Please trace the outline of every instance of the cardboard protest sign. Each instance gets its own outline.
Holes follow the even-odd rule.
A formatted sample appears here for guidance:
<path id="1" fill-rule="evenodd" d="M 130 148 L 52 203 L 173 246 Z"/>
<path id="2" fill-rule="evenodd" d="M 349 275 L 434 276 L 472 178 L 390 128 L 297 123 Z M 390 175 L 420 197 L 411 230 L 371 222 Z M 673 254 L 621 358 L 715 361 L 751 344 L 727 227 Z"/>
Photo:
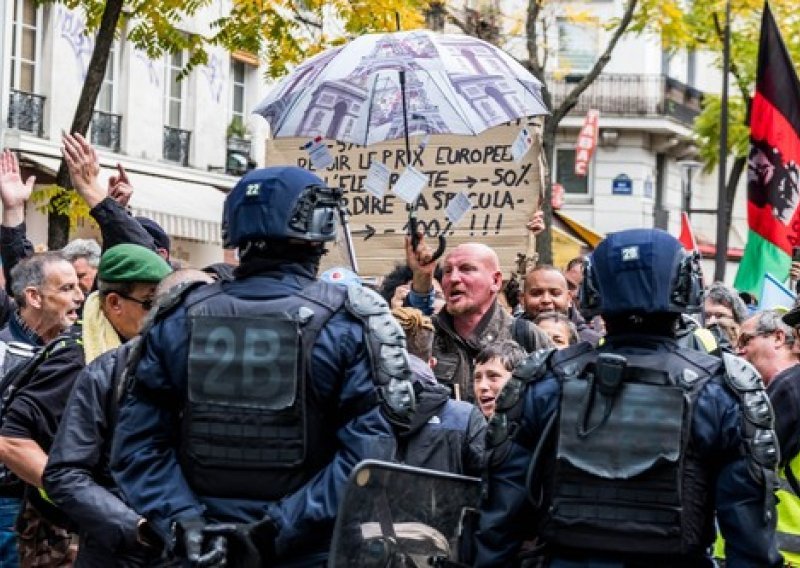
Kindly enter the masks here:
<path id="1" fill-rule="evenodd" d="M 418 208 L 419 225 L 433 249 L 438 243 L 436 236 L 441 233 L 446 237 L 448 249 L 464 242 L 480 242 L 492 247 L 498 254 L 506 276 L 515 268 L 518 253 L 530 253 L 528 235 L 525 225 L 536 207 L 541 190 L 539 164 L 541 120 L 531 119 L 525 122 L 535 134 L 534 147 L 521 162 L 514 162 L 511 147 L 523 123 L 516 122 L 491 129 L 478 136 L 430 136 L 424 145 L 422 136 L 412 137 L 410 166 L 427 176 L 427 183 L 421 192 Z M 266 165 L 297 165 L 315 171 L 328 185 L 343 188 L 351 214 L 350 223 L 361 275 L 380 276 L 391 270 L 395 263 L 404 262 L 403 236 L 407 233 L 408 211 L 406 203 L 392 190 L 407 166 L 405 144 L 402 139 L 364 147 L 332 141 L 326 141 L 334 162 L 319 172 L 309 164 L 309 153 L 302 147 L 308 140 L 297 138 L 267 140 Z M 390 171 L 389 188 L 380 198 L 365 185 L 372 161 L 382 163 Z M 473 206 L 456 224 L 448 220 L 447 207 L 461 193 L 466 194 Z M 342 244 L 323 258 L 323 267 L 348 264 Z"/>

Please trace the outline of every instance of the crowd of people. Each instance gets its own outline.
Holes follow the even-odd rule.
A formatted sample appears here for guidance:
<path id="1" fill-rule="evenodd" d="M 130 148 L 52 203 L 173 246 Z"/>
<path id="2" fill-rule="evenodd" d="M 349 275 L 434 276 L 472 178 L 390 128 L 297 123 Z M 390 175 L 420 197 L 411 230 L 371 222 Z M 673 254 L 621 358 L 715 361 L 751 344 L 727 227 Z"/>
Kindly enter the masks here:
<path id="1" fill-rule="evenodd" d="M 63 151 L 74 186 L 100 228 L 101 243 L 78 238 L 59 251 L 35 253 L 26 235 L 24 211 L 34 180 L 22 180 L 16 156 L 7 150 L 0 157 L 0 251 L 6 283 L 0 309 L 0 566 L 326 566 L 335 521 L 349 475 L 360 461 L 370 459 L 482 478 L 481 502 L 463 504 L 481 511 L 469 558 L 450 558 L 451 565 L 576 567 L 713 566 L 712 555 L 732 566 L 772 567 L 800 561 L 800 457 L 800 381 L 800 309 L 756 311 L 721 282 L 703 288 L 697 259 L 664 231 L 639 229 L 610 234 L 595 251 L 564 266 L 535 265 L 519 278 L 504 279 L 497 253 L 482 243 L 459 244 L 436 262 L 425 239 L 405 238 L 405 259 L 373 290 L 342 268 L 317 276 L 325 245 L 335 240 L 342 194 L 305 169 L 287 166 L 252 170 L 227 195 L 223 217 L 223 244 L 238 251 L 240 264 L 176 269 L 170 264 L 168 235 L 151 219 L 132 217 L 125 208 L 133 190 L 123 169 L 102 188 L 95 149 L 80 135 L 64 134 Z M 545 228 L 538 212 L 527 227 L 536 234 Z"/>

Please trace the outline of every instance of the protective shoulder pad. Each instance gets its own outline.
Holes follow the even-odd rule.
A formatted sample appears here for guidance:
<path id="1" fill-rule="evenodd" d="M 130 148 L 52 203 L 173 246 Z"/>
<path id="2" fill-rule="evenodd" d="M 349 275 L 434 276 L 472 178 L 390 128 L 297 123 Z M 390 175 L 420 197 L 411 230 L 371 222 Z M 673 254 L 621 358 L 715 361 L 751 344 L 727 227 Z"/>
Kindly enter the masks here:
<path id="1" fill-rule="evenodd" d="M 204 286 L 219 288 L 219 283 L 209 284 L 202 281 L 190 281 L 180 283 L 169 289 L 164 295 L 159 298 L 157 305 L 157 309 L 153 317 L 153 321 L 160 321 L 186 300 L 192 292 L 199 289 Z"/>
<path id="2" fill-rule="evenodd" d="M 726 371 L 725 376 L 726 382 L 731 389 L 738 393 L 759 390 L 764 390 L 764 385 L 761 377 L 757 370 L 747 361 L 742 358 L 726 352 L 722 352 L 722 358 Z"/>
<path id="3" fill-rule="evenodd" d="M 399 324 L 393 317 L 385 300 L 374 291 L 359 285 L 350 285 L 347 290 L 345 309 L 363 323 L 366 342 L 373 372 L 373 379 L 379 390 L 384 410 L 392 421 L 401 425 L 410 420 L 415 404 L 415 398 L 411 379 L 412 375 L 406 348 L 405 336 Z"/>
<path id="4" fill-rule="evenodd" d="M 774 419 L 773 410 L 760 375 L 751 364 L 739 357 L 723 352 L 722 357 L 725 369 L 725 382 L 729 389 L 739 400 L 742 411 L 742 435 L 748 459 L 748 468 L 751 475 L 757 482 L 766 483 L 773 479 L 780 459 L 779 445 L 774 430 Z"/>

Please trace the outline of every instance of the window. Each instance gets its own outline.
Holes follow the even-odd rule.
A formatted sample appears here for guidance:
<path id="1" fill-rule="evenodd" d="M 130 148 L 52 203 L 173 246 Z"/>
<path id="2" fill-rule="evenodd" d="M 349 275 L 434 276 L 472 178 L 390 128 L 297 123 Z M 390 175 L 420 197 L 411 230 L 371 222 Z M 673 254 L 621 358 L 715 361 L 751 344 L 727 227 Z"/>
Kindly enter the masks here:
<path id="1" fill-rule="evenodd" d="M 180 52 L 168 55 L 167 60 L 165 89 L 167 97 L 166 108 L 165 124 L 173 128 L 181 128 L 183 121 L 183 116 L 184 86 L 183 81 L 179 81 L 178 77 L 184 66 L 184 52 Z"/>
<path id="2" fill-rule="evenodd" d="M 246 96 L 245 89 L 246 65 L 243 61 L 233 60 L 231 66 L 232 100 L 231 118 L 233 123 L 239 121 L 239 124 L 244 125 L 245 121 Z"/>
<path id="3" fill-rule="evenodd" d="M 29 93 L 34 93 L 37 86 L 37 62 L 40 58 L 41 43 L 41 35 L 39 31 L 41 27 L 41 10 L 37 9 L 34 0 L 12 0 L 13 8 L 12 40 L 11 47 L 11 88 Z"/>
<path id="4" fill-rule="evenodd" d="M 563 186 L 566 195 L 579 195 L 588 196 L 589 192 L 589 175 L 584 177 L 578 176 L 574 173 L 576 152 L 574 148 L 556 149 L 556 177 L 555 181 Z"/>
<path id="5" fill-rule="evenodd" d="M 117 59 L 118 47 L 112 43 L 106 68 L 106 70 L 96 104 L 96 109 L 108 113 L 113 113 L 115 109 L 115 80 L 117 76 Z"/>
<path id="6" fill-rule="evenodd" d="M 585 73 L 591 70 L 598 56 L 598 27 L 589 25 L 573 23 L 563 19 L 558 20 L 558 66 L 560 70 L 569 73 Z"/>

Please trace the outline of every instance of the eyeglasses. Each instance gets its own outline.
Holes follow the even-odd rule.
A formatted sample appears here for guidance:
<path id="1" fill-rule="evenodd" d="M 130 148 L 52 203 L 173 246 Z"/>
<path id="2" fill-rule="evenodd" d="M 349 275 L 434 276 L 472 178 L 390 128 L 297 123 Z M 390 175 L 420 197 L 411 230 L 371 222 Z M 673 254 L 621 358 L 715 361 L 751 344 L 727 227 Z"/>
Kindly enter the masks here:
<path id="1" fill-rule="evenodd" d="M 740 333 L 737 344 L 740 349 L 747 347 L 752 340 L 757 337 L 765 337 L 773 334 L 776 331 L 770 331 L 768 332 L 759 332 L 752 334 L 744 332 Z"/>
<path id="2" fill-rule="evenodd" d="M 131 301 L 140 305 L 144 310 L 149 311 L 151 310 L 154 304 L 154 300 L 152 299 L 141 300 L 128 295 L 124 294 L 120 292 L 115 292 L 116 294 L 124 299 Z"/>

